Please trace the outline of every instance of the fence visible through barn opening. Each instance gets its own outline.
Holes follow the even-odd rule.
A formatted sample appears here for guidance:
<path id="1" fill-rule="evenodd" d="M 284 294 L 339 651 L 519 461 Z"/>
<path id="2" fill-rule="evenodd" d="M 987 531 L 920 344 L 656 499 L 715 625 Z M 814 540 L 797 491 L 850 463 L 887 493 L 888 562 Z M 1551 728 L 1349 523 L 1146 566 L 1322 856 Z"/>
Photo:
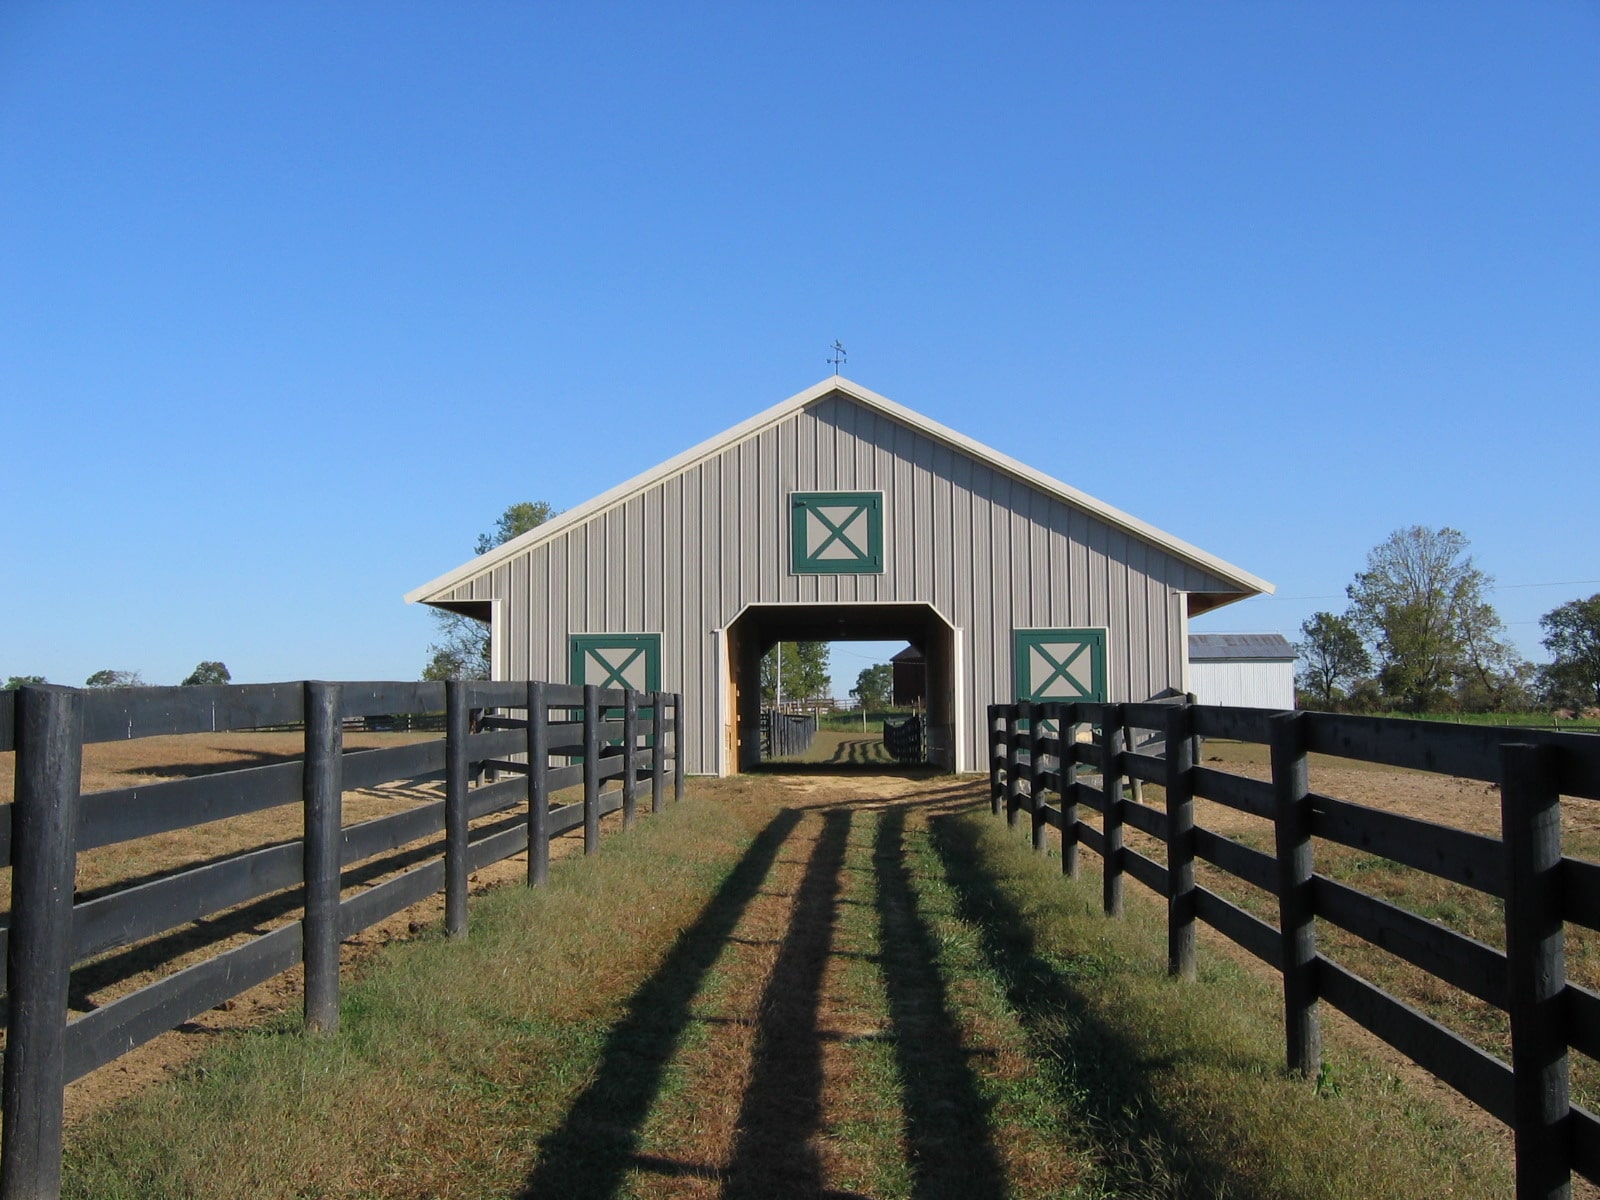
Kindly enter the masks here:
<path id="1" fill-rule="evenodd" d="M 763 710 L 761 716 L 761 753 L 764 760 L 801 755 L 812 748 L 818 729 L 818 716 L 816 712 L 795 713 L 778 710 Z"/>
<path id="2" fill-rule="evenodd" d="M 525 851 L 529 885 L 546 881 L 550 838 L 582 826 L 585 854 L 598 850 L 601 816 L 621 810 L 625 829 L 634 823 L 642 792 L 655 812 L 682 793 L 683 697 L 533 682 L 305 683 L 271 685 L 124 689 L 86 692 L 47 686 L 0 692 L 0 750 L 16 750 L 15 802 L 0 806 L 0 864 L 12 867 L 11 923 L 0 934 L 8 1017 L 0 1143 L 0 1198 L 60 1194 L 64 1085 L 301 962 L 305 965 L 304 1013 L 309 1031 L 332 1030 L 339 1016 L 340 941 L 444 889 L 447 934 L 466 936 L 469 875 Z M 93 741 L 303 726 L 304 756 L 291 761 L 80 795 L 82 746 Z M 290 804 L 302 807 L 301 838 L 225 857 L 75 902 L 74 881 L 78 853 Z M 267 932 L 70 1019 L 67 1002 L 73 966 L 229 910 L 260 903 L 279 924 Z M 396 781 L 442 781 L 442 797 L 377 819 L 344 825 L 342 795 Z M 353 721 L 412 728 L 442 711 L 444 737 L 407 745 L 345 752 L 344 731 Z M 581 798 L 553 806 L 555 792 L 582 785 Z"/>
<path id="3" fill-rule="evenodd" d="M 1600 1060 L 1600 996 L 1565 978 L 1565 925 L 1600 929 L 1600 865 L 1561 854 L 1560 797 L 1600 800 L 1600 737 L 1324 714 L 1207 707 L 1182 701 L 1145 704 L 1021 703 L 989 707 L 991 810 L 1015 826 L 1026 813 L 1033 846 L 1046 850 L 1048 828 L 1059 831 L 1063 872 L 1076 876 L 1081 847 L 1103 857 L 1103 909 L 1119 916 L 1128 875 L 1168 900 L 1169 971 L 1182 979 L 1195 977 L 1196 921 L 1204 922 L 1277 970 L 1282 979 L 1288 1068 L 1315 1080 L 1322 1064 L 1318 1004 L 1324 1000 L 1514 1129 L 1518 1197 L 1565 1196 L 1573 1173 L 1600 1184 L 1600 1120 L 1569 1098 L 1569 1049 Z M 1499 787 L 1502 837 L 1498 839 L 1322 795 L 1309 788 L 1307 757 L 1312 752 L 1486 782 Z M 1505 901 L 1505 952 L 1316 872 L 1313 838 L 1359 849 Z M 1511 1062 L 1506 1063 L 1318 951 L 1317 923 L 1335 925 L 1509 1015 Z M 1195 823 L 1196 796 L 1270 821 L 1275 852 L 1252 849 Z M 1269 746 L 1271 780 L 1256 780 L 1202 765 L 1195 747 L 1206 736 Z M 1196 882 L 1196 859 L 1277 897 L 1278 922 L 1272 925 Z M 1129 827 L 1165 845 L 1165 864 L 1123 843 Z M 1165 787 L 1164 809 L 1127 796 L 1145 782 Z M 1085 807 L 1100 815 L 1098 827 L 1079 817 Z"/>
<path id="4" fill-rule="evenodd" d="M 883 723 L 883 743 L 888 754 L 901 764 L 912 765 L 926 763 L 927 757 L 926 722 L 921 714 L 913 714 L 901 720 L 885 719 Z"/>

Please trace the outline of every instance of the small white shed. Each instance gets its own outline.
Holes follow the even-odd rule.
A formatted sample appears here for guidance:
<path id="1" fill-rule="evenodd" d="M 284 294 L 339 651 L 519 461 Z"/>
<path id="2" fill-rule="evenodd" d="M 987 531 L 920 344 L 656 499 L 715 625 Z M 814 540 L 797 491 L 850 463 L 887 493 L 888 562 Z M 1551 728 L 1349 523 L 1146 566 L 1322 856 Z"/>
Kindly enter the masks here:
<path id="1" fill-rule="evenodd" d="M 1188 635 L 1189 686 L 1200 704 L 1288 710 L 1295 707 L 1294 667 L 1296 655 L 1293 645 L 1279 633 L 1230 633 L 1226 634 L 1192 634 Z"/>

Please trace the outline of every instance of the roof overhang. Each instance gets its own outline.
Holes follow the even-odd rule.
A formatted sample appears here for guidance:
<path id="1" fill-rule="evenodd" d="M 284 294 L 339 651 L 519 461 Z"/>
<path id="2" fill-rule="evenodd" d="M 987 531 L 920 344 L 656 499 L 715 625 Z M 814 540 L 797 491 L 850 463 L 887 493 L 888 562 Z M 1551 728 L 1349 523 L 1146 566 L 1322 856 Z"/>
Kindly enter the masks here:
<path id="1" fill-rule="evenodd" d="M 1188 614 L 1192 616 L 1253 595 L 1274 593 L 1276 586 L 1083 492 L 841 376 L 832 376 L 706 441 L 508 541 L 407 593 L 404 601 L 453 607 L 440 601 L 444 594 L 657 484 L 837 393 L 968 455 L 1017 480 L 1060 499 L 1240 589 L 1236 592 L 1190 593 Z"/>

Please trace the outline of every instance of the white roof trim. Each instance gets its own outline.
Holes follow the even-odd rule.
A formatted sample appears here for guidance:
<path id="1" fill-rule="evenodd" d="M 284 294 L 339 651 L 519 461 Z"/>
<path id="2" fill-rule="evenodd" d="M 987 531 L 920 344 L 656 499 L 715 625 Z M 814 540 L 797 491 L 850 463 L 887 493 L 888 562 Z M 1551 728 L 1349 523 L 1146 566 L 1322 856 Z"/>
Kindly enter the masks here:
<path id="1" fill-rule="evenodd" d="M 599 514 L 633 496 L 782 421 L 837 391 L 1042 491 L 1055 496 L 1178 557 L 1252 594 L 1273 594 L 1276 586 L 1053 478 L 843 377 L 834 375 L 694 447 L 405 594 L 406 603 L 432 602 L 453 588 Z"/>

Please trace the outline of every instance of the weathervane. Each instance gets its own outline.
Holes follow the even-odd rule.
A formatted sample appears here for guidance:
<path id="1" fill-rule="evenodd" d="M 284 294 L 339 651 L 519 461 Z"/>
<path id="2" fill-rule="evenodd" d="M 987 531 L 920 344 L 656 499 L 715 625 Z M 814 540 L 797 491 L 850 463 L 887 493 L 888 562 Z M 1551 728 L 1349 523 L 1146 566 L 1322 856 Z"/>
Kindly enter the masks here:
<path id="1" fill-rule="evenodd" d="M 839 340 L 835 339 L 831 347 L 834 352 L 834 356 L 826 360 L 829 364 L 834 366 L 836 376 L 840 375 L 840 366 L 847 362 L 846 352 Z"/>

